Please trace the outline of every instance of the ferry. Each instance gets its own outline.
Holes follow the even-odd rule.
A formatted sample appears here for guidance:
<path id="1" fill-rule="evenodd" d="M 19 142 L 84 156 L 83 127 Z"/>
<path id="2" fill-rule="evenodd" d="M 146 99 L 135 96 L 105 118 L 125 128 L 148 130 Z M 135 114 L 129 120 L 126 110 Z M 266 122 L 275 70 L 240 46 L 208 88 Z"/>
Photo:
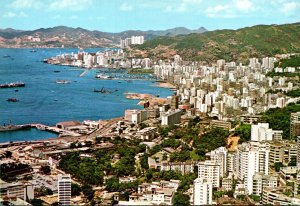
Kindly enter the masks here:
<path id="1" fill-rule="evenodd" d="M 29 129 L 30 127 L 30 125 L 10 125 L 12 124 L 8 125 L 0 126 L 0 132 L 12 131 L 16 130 Z"/>
<path id="2" fill-rule="evenodd" d="M 101 74 L 97 74 L 95 78 L 98 79 L 104 79 L 111 80 L 112 78 L 112 77 L 107 75 Z"/>
<path id="3" fill-rule="evenodd" d="M 0 84 L 0 88 L 4 88 L 19 87 L 25 87 L 25 83 L 21 82 L 11 82 L 13 83 Z"/>
<path id="4" fill-rule="evenodd" d="M 69 84 L 70 82 L 71 81 L 63 80 L 57 80 L 56 83 L 59 84 Z"/>

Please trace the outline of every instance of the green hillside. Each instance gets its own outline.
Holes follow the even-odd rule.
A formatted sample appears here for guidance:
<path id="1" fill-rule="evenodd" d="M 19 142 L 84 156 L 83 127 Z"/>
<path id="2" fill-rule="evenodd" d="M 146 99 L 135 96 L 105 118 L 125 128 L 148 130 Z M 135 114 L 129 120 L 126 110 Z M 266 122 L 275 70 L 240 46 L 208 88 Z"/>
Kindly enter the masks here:
<path id="1" fill-rule="evenodd" d="M 157 52 L 152 52 L 159 46 L 166 46 L 170 49 L 174 49 L 187 60 L 206 60 L 210 61 L 219 59 L 232 60 L 245 60 L 249 57 L 260 57 L 273 55 L 281 53 L 292 52 L 300 52 L 300 23 L 293 23 L 295 24 L 273 25 L 259 25 L 251 27 L 248 27 L 236 30 L 219 30 L 207 32 L 200 34 L 183 35 L 174 37 L 160 37 L 147 41 L 142 45 L 137 46 L 136 48 L 147 51 L 149 55 L 157 54 Z M 159 58 L 158 54 L 153 56 L 155 56 Z"/>

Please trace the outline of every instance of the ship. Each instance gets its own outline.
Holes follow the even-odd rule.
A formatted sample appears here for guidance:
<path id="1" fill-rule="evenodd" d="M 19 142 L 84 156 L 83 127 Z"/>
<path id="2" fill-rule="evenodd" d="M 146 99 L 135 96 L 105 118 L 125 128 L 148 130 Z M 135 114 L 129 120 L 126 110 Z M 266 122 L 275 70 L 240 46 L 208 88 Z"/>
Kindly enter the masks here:
<path id="1" fill-rule="evenodd" d="M 63 80 L 57 80 L 56 83 L 59 84 L 69 84 L 70 82 L 71 81 Z"/>
<path id="2" fill-rule="evenodd" d="M 105 87 L 102 87 L 101 90 L 94 89 L 94 92 L 105 93 L 113 93 L 110 91 L 103 88 Z"/>
<path id="3" fill-rule="evenodd" d="M 30 52 L 37 52 L 37 51 L 33 49 L 34 50 L 30 50 Z"/>
<path id="4" fill-rule="evenodd" d="M 6 54 L 2 56 L 4 57 L 2 58 L 9 58 L 11 56 Z"/>
<path id="5" fill-rule="evenodd" d="M 98 74 L 98 76 L 97 74 L 95 78 L 98 79 L 105 79 L 110 80 L 113 78 L 110 76 L 102 74 Z"/>
<path id="6" fill-rule="evenodd" d="M 0 84 L 0 88 L 4 88 L 19 87 L 25 87 L 25 83 L 21 82 L 11 82 L 13 83 Z"/>
<path id="7" fill-rule="evenodd" d="M 0 126 L 0 132 L 12 131 L 16 130 L 29 129 L 30 127 L 30 125 L 3 125 L 5 126 Z"/>
<path id="8" fill-rule="evenodd" d="M 7 101 L 12 102 L 18 102 L 19 100 L 15 98 L 8 98 Z"/>

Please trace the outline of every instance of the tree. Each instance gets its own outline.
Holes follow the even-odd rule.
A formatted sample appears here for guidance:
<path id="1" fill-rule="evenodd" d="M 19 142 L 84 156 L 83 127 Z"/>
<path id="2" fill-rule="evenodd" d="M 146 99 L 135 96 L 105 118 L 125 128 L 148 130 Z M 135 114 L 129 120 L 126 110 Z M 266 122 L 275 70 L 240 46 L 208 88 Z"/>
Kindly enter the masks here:
<path id="1" fill-rule="evenodd" d="M 10 151 L 6 151 L 5 154 L 6 159 L 7 158 L 11 158 L 12 156 L 12 152 Z"/>
<path id="2" fill-rule="evenodd" d="M 89 201 L 91 201 L 93 199 L 95 191 L 94 193 L 94 191 L 90 185 L 84 184 L 86 185 L 83 185 L 81 189 L 82 189 L 83 194 L 86 196 Z"/>
<path id="3" fill-rule="evenodd" d="M 30 203 L 34 206 L 43 206 L 43 201 L 40 199 L 33 199 L 28 202 Z"/>
<path id="4" fill-rule="evenodd" d="M 148 155 L 146 153 L 141 157 L 140 161 L 141 167 L 144 169 L 149 169 L 148 160 Z"/>
<path id="5" fill-rule="evenodd" d="M 71 186 L 71 194 L 72 196 L 76 196 L 80 195 L 81 189 L 80 185 L 76 184 L 77 183 L 72 183 Z"/>
<path id="6" fill-rule="evenodd" d="M 188 206 L 190 205 L 189 198 L 190 200 L 189 196 L 180 192 L 176 192 L 173 198 L 173 206 Z"/>
<path id="7" fill-rule="evenodd" d="M 47 166 L 43 166 L 42 165 L 41 170 L 45 175 L 49 175 L 51 173 L 51 169 L 50 166 L 46 165 Z"/>
<path id="8" fill-rule="evenodd" d="M 274 165 L 275 171 L 278 172 L 279 172 L 281 167 L 283 167 L 283 163 L 281 162 L 275 162 Z"/>

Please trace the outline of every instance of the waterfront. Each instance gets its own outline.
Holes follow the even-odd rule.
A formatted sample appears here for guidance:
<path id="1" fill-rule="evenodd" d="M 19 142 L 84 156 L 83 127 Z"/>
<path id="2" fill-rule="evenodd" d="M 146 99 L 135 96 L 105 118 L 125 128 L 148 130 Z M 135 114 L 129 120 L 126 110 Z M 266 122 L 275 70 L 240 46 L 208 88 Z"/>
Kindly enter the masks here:
<path id="1" fill-rule="evenodd" d="M 152 86 L 154 80 L 137 80 L 127 81 L 128 78 L 133 78 L 136 76 L 128 75 L 125 70 L 115 70 L 103 69 L 99 72 L 114 76 L 122 79 L 106 80 L 98 80 L 94 78 L 96 74 L 97 70 L 91 70 L 84 77 L 79 77 L 83 70 L 78 68 L 63 66 L 45 64 L 41 62 L 44 58 L 48 58 L 63 53 L 77 52 L 79 49 L 37 49 L 37 52 L 32 53 L 29 49 L 0 49 L 0 83 L 5 83 L 21 81 L 27 84 L 24 88 L 6 88 L 0 90 L 0 114 L 0 125 L 11 122 L 15 124 L 40 123 L 48 125 L 55 125 L 57 122 L 71 120 L 83 120 L 87 119 L 91 120 L 108 119 L 125 115 L 123 110 L 142 107 L 137 105 L 139 100 L 126 99 L 124 93 L 148 93 L 154 95 L 158 94 L 162 97 L 168 96 L 173 93 L 167 89 Z M 38 139 L 52 137 L 41 131 L 41 138 L 37 137 L 39 134 L 30 132 L 15 139 L 13 134 L 18 134 L 11 131 L 12 136 L 9 136 L 9 141 L 25 140 L 24 136 L 29 137 L 26 140 Z M 104 88 L 113 92 L 112 93 L 104 94 L 93 92 L 96 89 Z M 6 142 L 8 134 L 0 133 L 0 142 Z M 61 79 L 70 81 L 70 84 L 57 84 L 56 81 Z M 20 102 L 7 102 L 7 98 L 17 98 Z M 94 52 L 101 49 L 87 49 L 86 51 Z M 9 58 L 3 58 L 4 55 L 9 55 Z M 137 74 L 136 78 L 142 77 Z"/>

